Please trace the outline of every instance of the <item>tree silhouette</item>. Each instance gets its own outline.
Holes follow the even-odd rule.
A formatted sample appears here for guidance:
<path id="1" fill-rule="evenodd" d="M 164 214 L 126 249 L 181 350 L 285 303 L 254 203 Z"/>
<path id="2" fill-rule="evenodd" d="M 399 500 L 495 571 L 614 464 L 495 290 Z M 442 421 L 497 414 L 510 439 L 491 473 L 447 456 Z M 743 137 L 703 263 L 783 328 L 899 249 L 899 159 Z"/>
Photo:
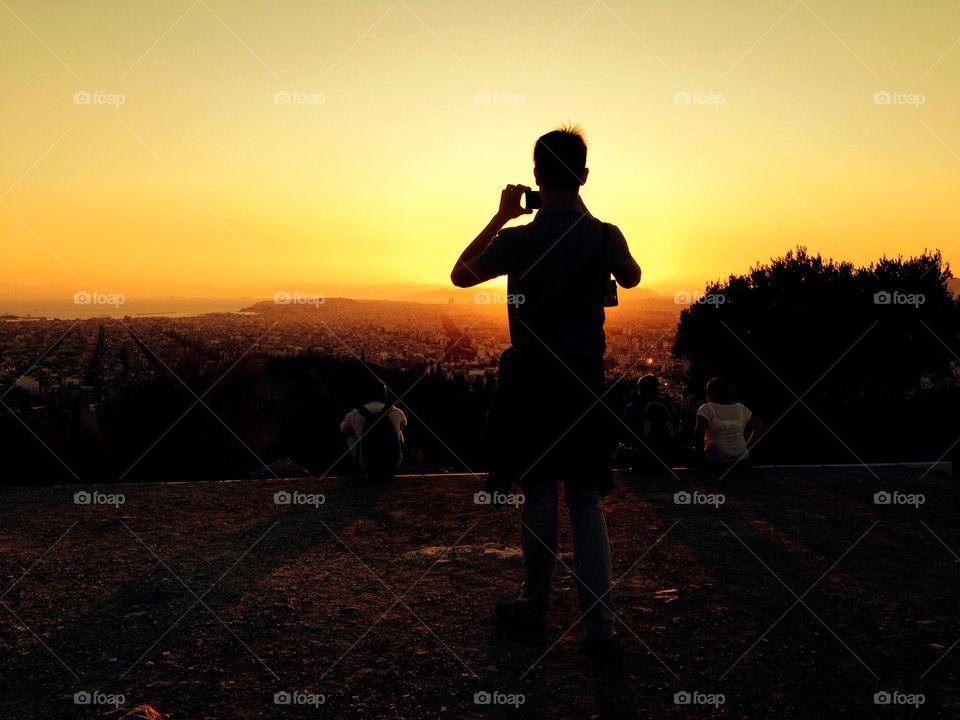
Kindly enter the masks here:
<path id="1" fill-rule="evenodd" d="M 905 402 L 928 384 L 942 389 L 951 384 L 960 328 L 960 306 L 946 285 L 953 275 L 937 250 L 912 258 L 882 259 L 866 267 L 821 258 L 801 247 L 739 276 L 707 285 L 705 294 L 681 313 L 674 350 L 675 356 L 689 359 L 688 391 L 699 396 L 707 378 L 725 374 L 740 388 L 742 400 L 776 430 L 766 442 L 767 449 L 782 457 L 856 460 L 867 455 L 877 458 L 903 451 L 889 425 L 906 416 Z M 924 431 L 914 426 L 914 435 Z"/>

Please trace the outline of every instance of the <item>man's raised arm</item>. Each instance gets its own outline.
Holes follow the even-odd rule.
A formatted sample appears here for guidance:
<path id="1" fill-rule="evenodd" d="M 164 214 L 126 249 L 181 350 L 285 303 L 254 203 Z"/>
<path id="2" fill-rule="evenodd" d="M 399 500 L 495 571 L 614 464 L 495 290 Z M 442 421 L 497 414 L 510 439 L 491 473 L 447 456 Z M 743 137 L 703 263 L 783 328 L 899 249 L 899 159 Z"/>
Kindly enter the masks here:
<path id="1" fill-rule="evenodd" d="M 640 283 L 641 277 L 641 268 L 631 254 L 627 263 L 620 265 L 615 265 L 612 270 L 614 276 L 618 284 L 627 289 L 635 287 Z"/>
<path id="2" fill-rule="evenodd" d="M 502 190 L 499 209 L 487 225 L 462 253 L 451 271 L 451 281 L 455 286 L 465 288 L 472 287 L 502 274 L 475 262 L 477 257 L 484 251 L 493 239 L 508 221 L 533 211 L 522 208 L 521 201 L 523 194 L 531 188 L 521 185 L 508 185 Z"/>

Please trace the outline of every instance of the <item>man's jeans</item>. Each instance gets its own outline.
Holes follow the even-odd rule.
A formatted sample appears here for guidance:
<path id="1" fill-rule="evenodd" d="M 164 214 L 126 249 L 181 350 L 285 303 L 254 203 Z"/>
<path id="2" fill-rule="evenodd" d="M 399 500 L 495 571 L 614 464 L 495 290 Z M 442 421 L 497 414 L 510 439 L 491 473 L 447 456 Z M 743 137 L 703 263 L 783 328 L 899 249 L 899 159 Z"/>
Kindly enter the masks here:
<path id="1" fill-rule="evenodd" d="M 609 638 L 613 633 L 614 618 L 610 593 L 611 570 L 607 530 L 597 490 L 578 483 L 564 483 L 566 503 L 569 509 L 574 549 L 574 569 L 582 618 L 588 637 L 599 640 Z M 545 616 L 550 604 L 549 596 L 558 542 L 558 482 L 540 479 L 523 482 L 525 499 L 521 513 L 524 580 L 521 597 L 528 614 L 541 618 Z"/>

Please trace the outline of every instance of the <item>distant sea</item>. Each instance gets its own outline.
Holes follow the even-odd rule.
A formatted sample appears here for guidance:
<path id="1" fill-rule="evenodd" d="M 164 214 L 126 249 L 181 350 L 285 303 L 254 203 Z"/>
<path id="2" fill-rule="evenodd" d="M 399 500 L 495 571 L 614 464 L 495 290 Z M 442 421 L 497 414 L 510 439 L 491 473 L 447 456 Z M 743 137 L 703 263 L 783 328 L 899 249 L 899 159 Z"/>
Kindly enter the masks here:
<path id="1" fill-rule="evenodd" d="M 210 298 L 159 297 L 155 298 L 125 298 L 121 304 L 75 304 L 73 300 L 5 297 L 0 297 L 0 315 L 12 315 L 20 317 L 41 317 L 63 319 L 86 319 L 105 316 L 113 318 L 158 316 L 169 317 L 180 317 L 200 315 L 210 313 L 233 313 L 256 302 L 266 299 L 262 297 Z"/>

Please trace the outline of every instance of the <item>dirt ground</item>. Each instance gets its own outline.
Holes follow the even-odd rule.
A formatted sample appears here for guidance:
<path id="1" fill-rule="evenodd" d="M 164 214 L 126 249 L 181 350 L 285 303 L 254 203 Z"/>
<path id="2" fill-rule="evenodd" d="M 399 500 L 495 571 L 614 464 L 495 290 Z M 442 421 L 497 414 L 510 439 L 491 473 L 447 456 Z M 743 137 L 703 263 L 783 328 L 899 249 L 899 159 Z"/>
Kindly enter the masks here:
<path id="1" fill-rule="evenodd" d="M 492 603 L 516 596 L 521 570 L 518 511 L 473 504 L 480 480 L 471 476 L 407 477 L 379 485 L 353 479 L 283 480 L 96 487 L 2 487 L 0 500 L 0 718 L 93 718 L 122 716 L 107 704 L 123 696 L 126 708 L 145 702 L 173 720 L 273 718 L 673 718 L 856 718 L 957 717 L 960 710 L 960 557 L 956 480 L 915 470 L 823 470 L 750 469 L 719 483 L 695 470 L 659 477 L 620 474 L 616 491 L 606 501 L 623 659 L 599 663 L 583 654 L 574 577 L 559 564 L 546 641 L 515 640 L 490 621 Z M 74 504 L 74 494 L 97 490 L 100 502 L 122 492 L 124 504 Z M 723 504 L 676 504 L 674 493 L 698 491 L 697 501 L 725 499 Z M 568 524 L 562 522 L 560 559 L 573 567 Z M 894 504 L 874 504 L 874 492 L 898 491 Z M 284 506 L 275 504 L 276 492 L 303 493 Z M 890 705 L 875 705 L 875 693 L 890 693 Z M 91 704 L 76 704 L 75 693 L 91 693 Z"/>

